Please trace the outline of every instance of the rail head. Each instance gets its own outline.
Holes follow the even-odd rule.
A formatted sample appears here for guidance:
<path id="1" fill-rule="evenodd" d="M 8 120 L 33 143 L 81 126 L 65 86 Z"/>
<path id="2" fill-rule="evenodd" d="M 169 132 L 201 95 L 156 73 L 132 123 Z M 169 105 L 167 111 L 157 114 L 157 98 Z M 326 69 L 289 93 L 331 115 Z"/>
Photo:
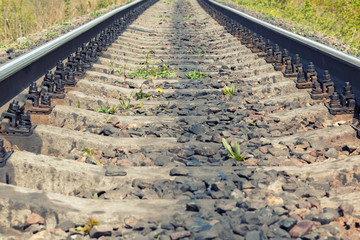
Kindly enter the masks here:
<path id="1" fill-rule="evenodd" d="M 93 20 L 57 38 L 46 43 L 29 52 L 24 54 L 0 67 L 0 87 L 3 89 L 0 98 L 0 105 L 2 105 L 26 88 L 31 82 L 36 80 L 45 74 L 47 70 L 49 70 L 53 68 L 59 60 L 63 60 L 70 54 L 74 52 L 83 43 L 87 42 L 94 37 L 103 29 L 107 26 L 115 19 L 120 17 L 126 13 L 149 1 L 150 0 L 136 0 L 136 1 L 120 7 Z"/>
<path id="2" fill-rule="evenodd" d="M 213 0 L 206 0 L 220 7 L 251 21 L 271 30 L 276 33 L 287 37 L 302 44 L 312 48 L 317 51 L 321 51 L 325 54 L 349 63 L 352 64 L 360 69 L 360 59 L 347 54 L 320 43 L 304 37 L 286 30 L 256 18 L 240 11 L 224 5 L 220 3 Z"/>
<path id="3" fill-rule="evenodd" d="M 213 0 L 198 0 L 208 3 L 209 5 L 250 30 L 277 44 L 282 48 L 286 48 L 292 55 L 299 53 L 304 63 L 313 62 L 319 71 L 329 70 L 334 79 L 334 82 L 337 88 L 341 89 L 344 82 L 350 82 L 354 89 L 355 94 L 360 96 L 360 84 L 359 80 L 360 76 L 360 59 L 349 55 L 320 43 L 306 38 L 263 21 L 237 10 L 222 4 Z"/>

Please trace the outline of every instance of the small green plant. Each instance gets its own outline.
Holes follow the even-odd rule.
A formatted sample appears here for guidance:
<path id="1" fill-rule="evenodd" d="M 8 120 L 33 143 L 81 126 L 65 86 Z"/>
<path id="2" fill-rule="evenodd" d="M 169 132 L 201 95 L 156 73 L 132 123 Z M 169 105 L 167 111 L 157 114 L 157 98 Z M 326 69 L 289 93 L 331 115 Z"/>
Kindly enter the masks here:
<path id="1" fill-rule="evenodd" d="M 95 200 L 99 199 L 98 198 L 98 194 L 96 193 L 94 193 L 93 198 Z"/>
<path id="2" fill-rule="evenodd" d="M 193 70 L 195 71 L 190 72 L 184 75 L 188 78 L 191 79 L 202 79 L 204 77 L 209 77 L 210 75 L 197 71 Z"/>
<path id="3" fill-rule="evenodd" d="M 191 18 L 193 16 L 191 15 L 183 15 L 183 18 Z"/>
<path id="4" fill-rule="evenodd" d="M 91 148 L 85 147 L 83 150 L 83 156 L 86 156 L 84 157 L 89 156 L 91 156 L 89 157 L 93 156 L 93 148 Z"/>
<path id="5" fill-rule="evenodd" d="M 196 50 L 197 56 L 200 60 L 201 57 L 202 59 L 203 53 L 202 49 L 198 49 Z"/>
<path id="6" fill-rule="evenodd" d="M 177 74 L 174 70 L 170 70 L 168 66 L 164 64 L 164 65 L 161 66 L 156 68 L 154 67 L 148 67 L 146 71 L 146 69 L 136 69 L 132 72 L 128 73 L 129 76 L 140 77 L 138 78 L 146 79 L 150 78 L 150 77 L 155 79 L 159 76 L 163 78 L 174 77 L 178 76 L 177 75 Z"/>
<path id="7" fill-rule="evenodd" d="M 110 114 L 114 114 L 116 112 L 115 107 L 103 106 L 101 106 L 101 107 L 95 110 L 97 112 Z"/>
<path id="8" fill-rule="evenodd" d="M 169 5 L 175 0 L 166 0 L 168 1 L 163 1 L 163 3 L 167 3 L 165 4 Z"/>
<path id="9" fill-rule="evenodd" d="M 90 17 L 95 17 L 93 18 L 98 17 L 102 15 L 103 15 L 103 13 L 94 11 L 95 12 L 90 13 Z"/>
<path id="10" fill-rule="evenodd" d="M 89 234 L 91 230 L 94 226 L 99 225 L 99 222 L 94 219 L 89 220 L 87 223 L 85 223 L 83 227 L 80 226 L 75 229 L 78 232 L 83 232 Z"/>
<path id="11" fill-rule="evenodd" d="M 112 60 L 110 62 L 110 74 L 117 75 L 115 76 L 119 76 L 121 75 L 123 71 L 122 71 L 121 67 Z"/>
<path id="12" fill-rule="evenodd" d="M 237 161 L 242 161 L 246 158 L 240 156 L 241 152 L 240 151 L 240 145 L 237 143 L 234 144 L 234 149 L 233 149 L 225 138 L 222 138 L 222 141 L 223 145 L 227 151 L 228 153 L 228 157 L 229 157 L 236 160 Z"/>
<path id="13" fill-rule="evenodd" d="M 126 80 L 126 62 L 123 67 L 123 72 L 124 84 Z"/>
<path id="14" fill-rule="evenodd" d="M 148 50 L 148 51 L 145 55 L 145 59 L 146 71 L 148 71 L 150 64 L 150 58 L 151 60 L 150 56 L 155 54 L 156 53 L 152 50 Z"/>
<path id="15" fill-rule="evenodd" d="M 136 100 L 142 99 L 144 98 L 148 98 L 151 96 L 147 94 L 144 94 L 142 89 L 140 89 L 140 91 L 136 93 Z"/>
<path id="16" fill-rule="evenodd" d="M 235 91 L 235 87 L 234 83 L 231 83 L 230 89 L 225 85 L 223 89 L 222 90 L 224 95 L 234 95 Z"/>
<path id="17" fill-rule="evenodd" d="M 119 103 L 118 107 L 123 110 L 126 110 L 131 108 L 131 99 L 128 97 L 124 98 L 126 97 L 121 96 L 119 99 Z"/>
<path id="18" fill-rule="evenodd" d="M 168 105 L 164 104 L 159 105 L 158 110 L 159 111 L 163 111 L 169 109 L 170 105 L 170 101 L 169 100 L 167 104 Z"/>
<path id="19" fill-rule="evenodd" d="M 163 65 L 159 67 L 156 69 L 157 75 L 163 78 L 173 78 L 177 77 L 177 73 L 173 70 L 170 70 L 169 66 L 165 64 L 163 64 Z"/>
<path id="20" fill-rule="evenodd" d="M 119 103 L 118 107 L 120 110 L 135 109 L 139 109 L 144 107 L 144 105 L 142 102 L 141 105 L 133 106 L 131 104 L 131 96 L 129 95 L 125 96 L 127 97 L 122 97 L 124 96 L 119 97 Z"/>
<path id="21" fill-rule="evenodd" d="M 153 15 L 153 17 L 158 18 L 170 18 L 170 16 L 168 15 L 163 15 L 161 14 L 157 16 Z"/>
<path id="22" fill-rule="evenodd" d="M 170 69 L 168 65 L 164 64 L 163 65 L 158 67 L 152 66 L 151 67 L 150 60 L 151 60 L 150 56 L 156 53 L 152 50 L 150 50 L 143 54 L 145 54 L 145 60 L 141 64 L 145 66 L 144 68 L 135 68 L 132 72 L 128 73 L 129 76 L 138 77 L 144 79 L 152 78 L 156 79 L 158 76 L 164 78 L 172 77 L 176 77 L 177 73 L 173 70 Z"/>
<path id="23" fill-rule="evenodd" d="M 78 99 L 77 108 L 80 108 L 81 106 L 80 99 L 79 101 Z"/>

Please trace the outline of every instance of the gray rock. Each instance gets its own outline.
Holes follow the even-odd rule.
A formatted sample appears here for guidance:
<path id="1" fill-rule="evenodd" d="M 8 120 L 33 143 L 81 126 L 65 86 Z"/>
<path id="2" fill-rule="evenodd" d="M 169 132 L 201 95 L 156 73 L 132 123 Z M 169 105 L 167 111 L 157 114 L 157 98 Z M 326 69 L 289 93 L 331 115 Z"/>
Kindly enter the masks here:
<path id="1" fill-rule="evenodd" d="M 97 165 L 97 163 L 95 159 L 91 156 L 86 156 L 85 163 L 96 165 Z"/>
<path id="2" fill-rule="evenodd" d="M 217 135 L 213 135 L 211 139 L 212 142 L 218 143 L 222 143 L 222 138 L 218 133 Z"/>
<path id="3" fill-rule="evenodd" d="M 168 230 L 174 230 L 175 228 L 173 225 L 168 222 L 165 222 L 161 223 L 161 229 Z"/>
<path id="4" fill-rule="evenodd" d="M 98 226 L 93 226 L 90 231 L 90 233 L 89 233 L 91 238 L 98 238 L 102 236 L 111 236 L 112 232 L 112 227 L 105 225 L 96 225 Z"/>
<path id="5" fill-rule="evenodd" d="M 263 208 L 267 205 L 266 201 L 262 200 L 256 200 L 254 199 L 250 201 L 246 201 L 248 208 L 249 211 L 252 211 L 257 210 Z"/>
<path id="6" fill-rule="evenodd" d="M 186 166 L 201 166 L 201 165 L 200 161 L 196 160 L 189 160 L 186 162 Z"/>
<path id="7" fill-rule="evenodd" d="M 186 204 L 186 211 L 199 212 L 200 208 L 201 208 L 200 205 L 194 202 L 190 202 Z"/>
<path id="8" fill-rule="evenodd" d="M 284 191 L 295 192 L 297 188 L 297 187 L 296 183 L 287 183 L 283 185 L 282 188 Z"/>
<path id="9" fill-rule="evenodd" d="M 246 169 L 241 169 L 235 173 L 241 178 L 244 178 L 249 179 L 253 174 L 253 170 L 248 168 L 244 168 Z"/>
<path id="10" fill-rule="evenodd" d="M 195 234 L 195 240 L 207 240 L 218 239 L 219 234 L 214 230 L 209 230 L 211 231 L 205 231 Z"/>
<path id="11" fill-rule="evenodd" d="M 331 158 L 337 158 L 338 156 L 338 151 L 336 149 L 332 148 L 331 148 L 327 150 L 324 155 L 326 156 L 324 157 Z"/>
<path id="12" fill-rule="evenodd" d="M 174 214 L 172 218 L 170 220 L 170 224 L 172 224 L 175 228 L 182 227 L 185 225 L 185 221 L 184 216 L 183 216 L 178 213 L 177 213 L 175 214 Z"/>
<path id="13" fill-rule="evenodd" d="M 270 227 L 269 225 L 269 228 L 267 232 L 267 237 L 271 238 L 278 237 L 289 239 L 291 239 L 291 238 L 290 234 L 286 231 L 275 225 L 271 225 Z"/>
<path id="14" fill-rule="evenodd" d="M 249 231 L 251 232 L 247 232 L 245 236 L 245 240 L 261 240 L 260 237 L 260 232 L 258 231 Z"/>
<path id="15" fill-rule="evenodd" d="M 187 230 L 191 231 L 192 233 L 196 232 L 206 231 L 212 228 L 212 226 L 206 221 L 200 218 L 189 218 L 185 220 L 185 225 Z"/>
<path id="16" fill-rule="evenodd" d="M 170 236 L 166 235 L 160 235 L 159 240 L 171 240 Z"/>
<path id="17" fill-rule="evenodd" d="M 296 225 L 297 221 L 295 218 L 289 217 L 290 218 L 286 218 L 280 221 L 279 225 L 280 227 L 281 228 L 287 231 L 289 231 L 292 227 Z"/>
<path id="18" fill-rule="evenodd" d="M 288 213 L 288 210 L 287 210 L 282 207 L 274 207 L 274 213 L 278 215 L 279 216 L 280 216 L 284 215 Z"/>
<path id="19" fill-rule="evenodd" d="M 170 175 L 171 176 L 186 176 L 190 173 L 189 172 L 186 168 L 181 167 L 177 167 L 172 169 L 171 168 Z"/>
<path id="20" fill-rule="evenodd" d="M 76 226 L 74 222 L 70 221 L 65 221 L 61 223 L 57 226 L 57 227 L 65 231 L 65 232 L 69 231 L 70 228 L 74 228 Z"/>
<path id="21" fill-rule="evenodd" d="M 270 225 L 278 221 L 278 216 L 274 214 L 273 210 L 269 208 L 262 208 L 258 213 L 261 224 Z"/>
<path id="22" fill-rule="evenodd" d="M 46 227 L 43 225 L 38 224 L 34 224 L 32 225 L 31 225 L 25 229 L 26 232 L 30 232 L 34 234 L 43 230 L 46 230 Z"/>
<path id="23" fill-rule="evenodd" d="M 314 163 L 316 159 L 316 157 L 312 156 L 309 154 L 305 154 L 301 156 L 301 159 L 305 160 L 307 163 Z"/>
<path id="24" fill-rule="evenodd" d="M 199 147 L 195 149 L 195 154 L 202 156 L 206 156 L 208 157 L 216 154 L 215 149 L 209 146 L 201 146 L 203 147 Z"/>
<path id="25" fill-rule="evenodd" d="M 248 231 L 249 233 L 249 225 L 243 224 L 239 224 L 241 225 L 233 226 L 233 228 L 232 228 L 234 233 L 238 235 L 245 236 Z"/>
<path id="26" fill-rule="evenodd" d="M 242 217 L 242 222 L 252 225 L 257 225 L 261 223 L 261 222 L 257 213 L 251 212 L 246 212 Z"/>
<path id="27" fill-rule="evenodd" d="M 315 221 L 319 222 L 323 225 L 328 224 L 333 221 L 334 221 L 334 220 L 336 216 L 331 212 L 325 212 L 327 213 L 323 213 L 313 217 L 313 221 Z"/>
<path id="28" fill-rule="evenodd" d="M 127 173 L 122 167 L 118 166 L 114 166 L 106 165 L 108 166 L 104 166 L 105 172 L 105 176 L 126 176 L 127 174 Z"/>
<path id="29" fill-rule="evenodd" d="M 190 141 L 190 138 L 187 136 L 182 135 L 182 136 L 179 137 L 177 141 L 179 143 L 185 143 Z"/>
<path id="30" fill-rule="evenodd" d="M 351 215 L 353 213 L 354 207 L 354 206 L 348 203 L 342 203 L 339 208 L 339 211 L 341 214 L 342 215 L 346 214 Z"/>
<path id="31" fill-rule="evenodd" d="M 290 153 L 288 152 L 290 151 L 279 148 L 270 148 L 267 150 L 271 153 L 270 154 L 276 157 L 281 156 L 286 156 Z"/>
<path id="32" fill-rule="evenodd" d="M 108 124 L 104 126 L 104 131 L 103 129 L 104 135 L 109 136 L 115 134 L 113 135 L 118 135 L 120 130 L 120 129 L 117 128 L 109 124 Z"/>
<path id="33" fill-rule="evenodd" d="M 189 128 L 189 132 L 190 132 L 197 135 L 205 132 L 206 131 L 206 127 L 205 129 L 204 125 L 200 124 L 196 124 L 194 125 Z"/>

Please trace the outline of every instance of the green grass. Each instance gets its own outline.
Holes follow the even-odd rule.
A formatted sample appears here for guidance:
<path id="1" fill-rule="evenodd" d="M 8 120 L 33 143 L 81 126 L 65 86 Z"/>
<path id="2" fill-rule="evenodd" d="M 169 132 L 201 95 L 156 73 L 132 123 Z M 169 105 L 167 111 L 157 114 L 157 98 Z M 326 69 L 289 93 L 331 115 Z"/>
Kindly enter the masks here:
<path id="1" fill-rule="evenodd" d="M 233 159 L 237 161 L 242 161 L 246 158 L 241 156 L 240 145 L 237 143 L 234 144 L 234 147 L 231 147 L 231 146 L 225 138 L 222 138 L 222 142 L 224 147 L 227 151 L 228 153 L 228 157 Z"/>
<path id="2" fill-rule="evenodd" d="M 159 14 L 161 15 L 155 15 L 157 16 L 153 15 L 153 17 L 158 18 L 170 18 L 170 16 L 169 15 L 165 15 Z"/>
<path id="3" fill-rule="evenodd" d="M 159 67 L 153 67 L 155 66 L 150 67 L 135 69 L 134 71 L 127 73 L 127 76 L 131 76 L 144 79 L 161 77 L 162 78 L 173 78 L 177 77 L 177 73 L 173 70 L 169 69 L 169 68 L 166 64 L 163 65 Z"/>
<path id="4" fill-rule="evenodd" d="M 114 114 L 116 111 L 117 110 L 113 107 L 105 106 L 101 106 L 101 107 L 95 110 L 97 112 L 110 114 Z"/>
<path id="5" fill-rule="evenodd" d="M 204 77 L 209 77 L 209 75 L 207 74 L 201 73 L 203 72 L 195 71 L 195 70 L 190 72 L 184 75 L 186 76 L 186 77 L 190 79 L 202 79 Z"/>
<path id="6" fill-rule="evenodd" d="M 350 46 L 349 52 L 360 56 L 360 0 L 286 0 L 232 0 L 233 2 L 264 14 L 266 18 L 277 18 L 296 23 L 296 27 L 292 30 L 296 33 L 303 34 L 309 36 L 313 35 L 315 30 L 336 38 Z"/>
<path id="7" fill-rule="evenodd" d="M 226 85 L 225 85 L 223 89 L 222 90 L 224 95 L 234 95 L 235 93 L 235 87 L 234 83 L 231 83 L 231 85 L 229 89 Z"/>
<path id="8" fill-rule="evenodd" d="M 140 89 L 140 91 L 136 93 L 136 100 L 145 99 L 143 98 L 148 98 L 151 96 L 148 94 L 144 94 L 142 89 Z"/>
<path id="9" fill-rule="evenodd" d="M 29 34 L 35 33 L 55 25 L 61 24 L 75 18 L 76 17 L 91 13 L 94 17 L 98 15 L 97 11 L 109 6 L 122 4 L 126 0 L 0 0 L 0 46 L 6 47 L 21 37 L 28 37 Z M 13 44 L 9 47 L 20 48 L 23 46 L 17 46 Z M 55 37 L 53 35 L 46 37 Z"/>

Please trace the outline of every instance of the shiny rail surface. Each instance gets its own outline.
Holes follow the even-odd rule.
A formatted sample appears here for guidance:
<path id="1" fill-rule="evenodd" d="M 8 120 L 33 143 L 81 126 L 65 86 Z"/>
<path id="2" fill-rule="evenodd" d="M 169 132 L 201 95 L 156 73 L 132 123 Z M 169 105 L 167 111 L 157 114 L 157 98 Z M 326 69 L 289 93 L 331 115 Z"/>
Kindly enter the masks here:
<path id="1" fill-rule="evenodd" d="M 39 47 L 29 52 L 0 67 L 0 88 L 3 89 L 0 99 L 0 105 L 2 105 L 26 88 L 29 84 L 42 76 L 49 70 L 56 66 L 57 62 L 67 57 L 71 53 L 75 51 L 83 43 L 87 42 L 112 24 L 117 19 L 121 19 L 125 14 L 129 13 L 149 0 L 138 0 L 114 10 L 104 15 L 99 17 L 80 27 Z"/>

